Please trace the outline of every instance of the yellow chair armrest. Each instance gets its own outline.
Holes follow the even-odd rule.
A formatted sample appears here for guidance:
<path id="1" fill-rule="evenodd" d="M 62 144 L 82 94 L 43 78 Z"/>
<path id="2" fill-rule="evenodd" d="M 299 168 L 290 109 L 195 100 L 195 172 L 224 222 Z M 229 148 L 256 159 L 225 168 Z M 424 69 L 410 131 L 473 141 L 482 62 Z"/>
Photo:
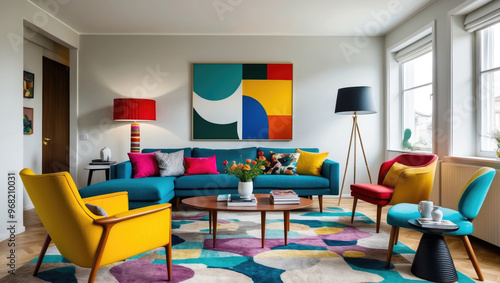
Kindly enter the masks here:
<path id="1" fill-rule="evenodd" d="M 423 200 L 428 200 L 432 191 L 436 162 L 435 162 L 425 167 L 408 168 L 402 171 L 399 176 L 398 181 L 394 189 L 394 193 L 389 204 L 391 205 L 399 203 L 417 203 Z"/>
<path id="2" fill-rule="evenodd" d="M 171 209 L 171 203 L 167 203 L 165 204 L 161 204 L 140 208 L 124 212 L 111 216 L 103 218 L 95 219 L 94 223 L 102 226 L 113 225 L 117 223 L 146 215 L 161 211 L 167 209 Z"/>
<path id="3" fill-rule="evenodd" d="M 118 192 L 114 193 L 85 198 L 83 200 L 87 205 L 87 203 L 98 206 L 104 209 L 108 215 L 115 215 L 129 210 L 128 201 L 128 192 Z"/>

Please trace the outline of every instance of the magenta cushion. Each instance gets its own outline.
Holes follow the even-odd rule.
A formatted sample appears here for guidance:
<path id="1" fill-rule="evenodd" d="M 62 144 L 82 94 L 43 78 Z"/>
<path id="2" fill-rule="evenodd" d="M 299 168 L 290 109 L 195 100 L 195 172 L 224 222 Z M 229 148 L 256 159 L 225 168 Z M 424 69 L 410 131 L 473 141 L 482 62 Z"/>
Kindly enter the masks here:
<path id="1" fill-rule="evenodd" d="M 128 153 L 129 158 L 132 164 L 133 178 L 140 178 L 154 176 L 160 176 L 159 169 L 155 156 L 155 153 L 153 152 L 151 153 Z M 161 151 L 156 151 L 159 152 Z"/>
<path id="2" fill-rule="evenodd" d="M 184 157 L 185 167 L 185 175 L 190 175 L 213 174 L 220 174 L 217 170 L 216 161 L 216 155 L 209 157 L 191 158 L 193 157 Z"/>

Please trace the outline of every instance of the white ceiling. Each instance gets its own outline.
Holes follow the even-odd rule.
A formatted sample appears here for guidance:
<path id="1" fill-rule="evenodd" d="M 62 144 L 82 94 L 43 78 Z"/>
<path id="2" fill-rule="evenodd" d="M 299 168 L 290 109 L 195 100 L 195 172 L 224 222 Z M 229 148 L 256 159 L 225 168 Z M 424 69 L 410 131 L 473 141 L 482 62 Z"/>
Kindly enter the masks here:
<path id="1" fill-rule="evenodd" d="M 435 0 L 60 0 L 56 1 L 38 0 L 29 1 L 45 10 L 81 34 L 167 34 L 228 35 L 321 35 L 350 36 L 363 34 L 370 35 L 383 35 Z"/>

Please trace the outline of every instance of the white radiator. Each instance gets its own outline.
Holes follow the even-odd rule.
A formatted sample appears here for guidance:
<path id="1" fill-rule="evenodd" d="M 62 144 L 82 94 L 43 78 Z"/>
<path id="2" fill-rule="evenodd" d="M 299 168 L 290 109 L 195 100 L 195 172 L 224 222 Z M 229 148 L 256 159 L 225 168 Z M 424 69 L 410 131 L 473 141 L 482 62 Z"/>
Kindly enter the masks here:
<path id="1" fill-rule="evenodd" d="M 474 227 L 474 231 L 473 236 L 500 247 L 500 173 L 498 169 L 485 201 L 477 218 L 473 221 Z M 476 172 L 481 166 L 466 165 L 442 162 L 441 167 L 441 202 L 443 207 L 456 209 L 459 197 L 465 184 L 475 171 Z"/>

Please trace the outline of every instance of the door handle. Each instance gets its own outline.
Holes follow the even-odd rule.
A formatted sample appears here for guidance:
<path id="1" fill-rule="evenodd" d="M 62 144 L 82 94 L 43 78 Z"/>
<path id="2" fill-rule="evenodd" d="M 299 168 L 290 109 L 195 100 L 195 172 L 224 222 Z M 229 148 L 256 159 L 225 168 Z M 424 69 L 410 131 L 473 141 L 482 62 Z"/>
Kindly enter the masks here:
<path id="1" fill-rule="evenodd" d="M 50 138 L 44 138 L 43 140 L 43 144 L 44 146 L 48 145 L 48 141 L 52 141 L 51 140 Z"/>

